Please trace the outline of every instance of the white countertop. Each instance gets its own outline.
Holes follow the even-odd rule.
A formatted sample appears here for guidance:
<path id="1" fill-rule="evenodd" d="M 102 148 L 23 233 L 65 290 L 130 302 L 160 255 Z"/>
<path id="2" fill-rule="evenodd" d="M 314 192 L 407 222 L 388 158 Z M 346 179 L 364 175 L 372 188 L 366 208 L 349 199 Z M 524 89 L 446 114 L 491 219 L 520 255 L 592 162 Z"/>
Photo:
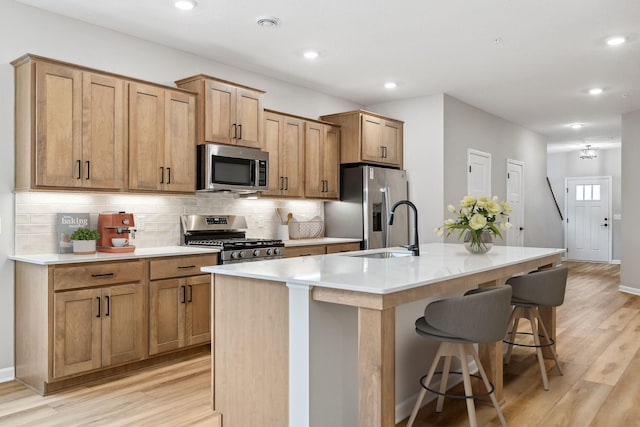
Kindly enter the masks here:
<path id="1" fill-rule="evenodd" d="M 325 238 L 301 239 L 283 240 L 285 247 L 307 246 L 312 245 L 321 245 L 332 244 L 349 243 L 360 242 L 360 239 L 345 238 L 323 237 Z"/>
<path id="2" fill-rule="evenodd" d="M 385 259 L 354 257 L 349 255 L 392 251 L 407 252 L 401 248 L 383 249 L 291 258 L 256 262 L 203 267 L 202 271 L 212 273 L 340 289 L 379 294 L 386 294 L 479 272 L 557 254 L 563 254 L 566 249 L 495 246 L 487 254 L 479 255 L 469 254 L 462 244 L 452 244 L 433 243 L 420 245 L 420 257 L 409 256 Z"/>
<path id="3" fill-rule="evenodd" d="M 218 253 L 219 250 L 209 248 L 180 246 L 168 246 L 166 247 L 142 248 L 136 248 L 134 252 L 122 253 L 115 253 L 99 252 L 89 255 L 60 254 L 52 253 L 39 254 L 17 255 L 9 256 L 10 260 L 42 265 L 66 264 L 71 263 L 96 262 L 143 258 L 184 255 L 205 254 Z"/>

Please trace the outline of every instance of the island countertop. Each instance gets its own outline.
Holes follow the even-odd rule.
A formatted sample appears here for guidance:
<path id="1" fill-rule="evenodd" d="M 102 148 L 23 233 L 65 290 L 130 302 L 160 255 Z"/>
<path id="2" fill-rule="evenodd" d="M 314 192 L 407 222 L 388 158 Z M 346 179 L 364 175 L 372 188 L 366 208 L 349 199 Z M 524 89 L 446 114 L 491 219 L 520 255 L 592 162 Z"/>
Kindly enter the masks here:
<path id="1" fill-rule="evenodd" d="M 407 252 L 402 248 L 391 248 L 255 262 L 203 267 L 202 271 L 210 273 L 317 286 L 345 290 L 378 294 L 388 294 L 428 284 L 491 270 L 499 266 L 506 266 L 565 253 L 565 249 L 524 247 L 494 246 L 490 252 L 481 255 L 471 254 L 460 244 L 431 243 L 420 245 L 420 256 L 405 256 L 384 259 L 353 256 L 381 252 Z"/>

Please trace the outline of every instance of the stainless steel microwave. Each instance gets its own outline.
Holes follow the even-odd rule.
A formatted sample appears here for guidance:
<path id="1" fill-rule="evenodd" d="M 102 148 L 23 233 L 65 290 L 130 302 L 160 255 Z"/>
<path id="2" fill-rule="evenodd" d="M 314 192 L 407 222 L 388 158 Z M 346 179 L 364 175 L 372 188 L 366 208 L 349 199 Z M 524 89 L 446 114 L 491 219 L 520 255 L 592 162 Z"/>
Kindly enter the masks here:
<path id="1" fill-rule="evenodd" d="M 209 143 L 197 145 L 197 191 L 225 191 L 241 193 L 250 193 L 268 190 L 268 169 L 269 157 L 268 153 L 254 148 Z"/>

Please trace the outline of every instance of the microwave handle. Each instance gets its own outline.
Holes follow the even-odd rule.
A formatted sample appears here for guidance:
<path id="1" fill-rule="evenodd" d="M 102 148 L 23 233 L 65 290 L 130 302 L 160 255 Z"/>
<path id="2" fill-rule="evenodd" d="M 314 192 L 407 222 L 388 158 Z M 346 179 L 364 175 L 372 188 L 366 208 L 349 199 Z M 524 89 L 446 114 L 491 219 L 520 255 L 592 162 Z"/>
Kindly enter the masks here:
<path id="1" fill-rule="evenodd" d="M 257 185 L 256 174 L 257 176 L 257 170 L 259 167 L 259 161 L 257 160 L 255 161 L 254 162 L 254 167 L 251 168 L 251 174 L 250 178 L 252 185 Z"/>

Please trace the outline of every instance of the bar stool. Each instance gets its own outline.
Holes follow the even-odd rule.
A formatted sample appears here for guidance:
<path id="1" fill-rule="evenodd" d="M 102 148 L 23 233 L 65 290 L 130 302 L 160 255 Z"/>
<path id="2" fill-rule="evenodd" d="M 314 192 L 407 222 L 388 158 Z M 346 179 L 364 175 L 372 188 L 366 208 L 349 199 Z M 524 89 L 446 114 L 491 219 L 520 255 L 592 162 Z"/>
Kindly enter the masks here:
<path id="1" fill-rule="evenodd" d="M 506 283 L 512 286 L 512 301 L 513 309 L 508 323 L 509 327 L 503 342 L 507 344 L 507 351 L 504 359 L 505 363 L 509 363 L 514 345 L 536 348 L 544 389 L 549 390 L 547 375 L 542 350 L 543 346 L 549 348 L 559 373 L 563 376 L 554 347 L 555 342 L 549 335 L 539 313 L 539 307 L 555 307 L 561 305 L 564 300 L 568 271 L 567 266 L 559 266 L 551 268 L 538 270 L 528 274 L 508 279 Z M 533 345 L 515 342 L 515 335 L 524 335 L 532 335 L 534 341 Z M 521 318 L 527 319 L 530 323 L 532 332 L 518 332 L 518 325 Z M 540 337 L 545 339 L 546 343 L 541 343 Z"/>
<path id="2" fill-rule="evenodd" d="M 445 397 L 464 398 L 466 402 L 470 426 L 477 427 L 477 422 L 473 398 L 489 396 L 502 425 L 506 427 L 506 422 L 496 399 L 493 385 L 488 379 L 473 344 L 500 341 L 505 336 L 510 308 L 511 290 L 510 286 L 495 286 L 493 287 L 474 289 L 462 296 L 432 302 L 426 306 L 423 316 L 415 321 L 416 332 L 420 335 L 440 342 L 435 358 L 427 374 L 420 379 L 422 388 L 407 425 L 412 427 L 427 390 L 438 395 L 436 411 L 441 413 Z M 449 373 L 462 375 L 464 385 L 465 395 L 461 396 L 446 394 L 446 387 Z M 485 394 L 473 395 L 470 376 L 482 379 L 487 390 Z M 470 375 L 466 356 L 470 354 L 475 361 L 480 375 Z M 461 360 L 462 372 L 450 372 L 452 355 Z M 441 374 L 440 391 L 429 388 L 433 375 Z M 443 372 L 434 372 L 441 357 L 445 358 Z"/>

